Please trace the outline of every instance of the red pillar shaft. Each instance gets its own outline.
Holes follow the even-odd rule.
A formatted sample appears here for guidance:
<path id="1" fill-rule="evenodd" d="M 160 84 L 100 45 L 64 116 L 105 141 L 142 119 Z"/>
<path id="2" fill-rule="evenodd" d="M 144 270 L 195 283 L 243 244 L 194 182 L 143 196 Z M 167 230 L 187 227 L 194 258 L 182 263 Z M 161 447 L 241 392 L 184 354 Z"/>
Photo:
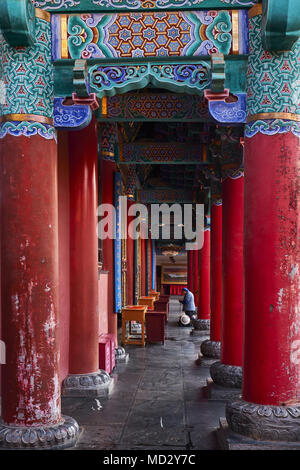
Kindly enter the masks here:
<path id="1" fill-rule="evenodd" d="M 291 133 L 270 136 L 258 134 L 250 139 L 246 139 L 245 148 L 245 329 L 243 399 L 255 403 L 270 405 L 294 404 L 299 403 L 300 393 L 300 311 L 299 307 L 300 289 L 299 260 L 299 190 L 298 186 L 300 149 L 298 138 Z"/>
<path id="2" fill-rule="evenodd" d="M 202 249 L 198 250 L 198 314 L 198 318 L 206 320 L 210 319 L 210 229 L 205 229 L 204 234 L 204 243 Z"/>
<path id="3" fill-rule="evenodd" d="M 193 250 L 189 250 L 188 252 L 187 250 L 187 261 L 188 279 L 188 283 L 187 288 L 191 291 L 193 291 L 193 282 L 192 284 L 193 278 Z"/>
<path id="4" fill-rule="evenodd" d="M 141 267 L 140 265 L 141 271 L 141 296 L 145 296 L 146 294 L 146 242 L 148 241 L 142 238 L 141 241 Z"/>
<path id="5" fill-rule="evenodd" d="M 193 289 L 192 291 L 194 295 L 194 300 L 196 308 L 198 304 L 199 286 L 199 250 L 194 250 L 193 255 L 193 272 L 192 274 L 193 278 L 192 285 Z"/>
<path id="6" fill-rule="evenodd" d="M 102 241 L 103 251 L 103 269 L 108 272 L 108 333 L 113 334 L 115 339 L 116 345 L 117 347 L 117 316 L 114 312 L 114 240 L 107 238 Z M 116 169 L 116 165 L 113 161 L 102 159 L 101 174 L 102 196 L 102 203 L 114 205 L 114 176 Z"/>
<path id="7" fill-rule="evenodd" d="M 211 312 L 210 335 L 210 341 L 221 342 L 221 319 L 222 297 L 222 203 L 213 203 L 211 210 Z"/>
<path id="8" fill-rule="evenodd" d="M 128 305 L 133 305 L 134 303 L 134 240 L 130 237 L 128 231 L 127 234 L 127 288 L 127 301 Z M 133 216 L 128 216 L 128 221 L 127 228 L 128 230 L 130 224 L 134 218 Z M 128 210 L 133 203 L 134 205 L 134 201 L 132 201 L 128 200 Z"/>
<path id="9" fill-rule="evenodd" d="M 2 339 L 6 345 L 6 365 L 2 365 L 2 417 L 4 422 L 11 425 L 24 426 L 53 425 L 61 422 L 60 407 L 59 353 L 57 334 L 58 310 L 58 265 L 57 168 L 57 146 L 55 140 L 47 140 L 39 136 L 28 137 L 7 135 L 0 143 L 1 165 L 1 241 Z"/>
<path id="10" fill-rule="evenodd" d="M 94 119 L 91 124 L 83 130 L 69 133 L 70 157 L 70 277 L 71 299 L 70 344 L 70 374 L 85 374 L 99 371 L 98 346 L 98 330 L 99 326 L 98 313 L 98 271 L 97 264 L 98 242 L 96 230 L 97 222 L 97 127 Z"/>
<path id="11" fill-rule="evenodd" d="M 221 362 L 227 365 L 242 366 L 243 323 L 243 208 L 244 186 L 244 176 L 238 177 L 228 177 L 222 182 L 223 203 L 222 226 L 222 331 L 221 354 Z"/>

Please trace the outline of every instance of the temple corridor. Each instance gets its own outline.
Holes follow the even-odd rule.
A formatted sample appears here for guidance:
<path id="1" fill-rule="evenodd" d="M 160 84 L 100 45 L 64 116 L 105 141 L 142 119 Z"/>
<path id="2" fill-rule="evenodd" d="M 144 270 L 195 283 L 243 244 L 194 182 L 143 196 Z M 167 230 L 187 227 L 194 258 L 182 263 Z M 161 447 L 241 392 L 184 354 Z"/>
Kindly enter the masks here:
<path id="1" fill-rule="evenodd" d="M 196 365 L 200 343 L 209 337 L 191 335 L 191 328 L 177 327 L 177 321 L 181 308 L 177 297 L 171 297 L 169 320 L 167 324 L 165 345 L 157 344 L 149 344 L 144 348 L 137 346 L 127 346 L 130 357 L 128 364 L 118 364 L 114 373 L 115 387 L 110 399 L 63 398 L 62 409 L 63 413 L 74 417 L 81 426 L 80 436 L 75 449 L 136 450 L 213 450 L 217 448 L 215 433 L 220 417 L 225 415 L 225 402 L 221 400 L 209 400 L 203 397 L 203 388 L 209 375 L 208 361 L 203 365 Z"/>
<path id="2" fill-rule="evenodd" d="M 76 450 L 86 450 L 180 450 L 197 455 L 197 450 L 300 450 L 300 100 L 300 0 L 0 0 L 0 450 Z"/>

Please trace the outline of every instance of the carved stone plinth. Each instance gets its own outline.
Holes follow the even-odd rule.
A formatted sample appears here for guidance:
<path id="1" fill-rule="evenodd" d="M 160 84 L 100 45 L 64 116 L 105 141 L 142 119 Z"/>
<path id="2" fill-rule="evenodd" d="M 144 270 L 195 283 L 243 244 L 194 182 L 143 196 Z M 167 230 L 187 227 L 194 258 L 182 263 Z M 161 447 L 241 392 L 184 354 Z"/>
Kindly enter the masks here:
<path id="1" fill-rule="evenodd" d="M 210 368 L 210 373 L 213 380 L 216 384 L 224 387 L 235 388 L 242 388 L 242 367 L 238 366 L 228 365 L 222 363 L 218 361 L 213 364 Z"/>
<path id="2" fill-rule="evenodd" d="M 109 396 L 113 389 L 113 380 L 108 373 L 102 370 L 98 370 L 100 371 L 94 373 L 88 374 L 71 374 L 63 381 L 62 390 L 62 395 L 70 397 L 105 397 Z"/>
<path id="3" fill-rule="evenodd" d="M 203 393 L 206 398 L 214 400 L 229 400 L 231 401 L 236 400 L 240 398 L 242 393 L 241 389 L 235 388 L 231 388 L 218 385 L 210 378 L 208 378 L 206 387 L 203 388 Z"/>
<path id="4" fill-rule="evenodd" d="M 205 331 L 210 330 L 210 320 L 198 319 L 194 319 L 193 321 L 192 319 L 192 324 L 195 330 Z"/>
<path id="5" fill-rule="evenodd" d="M 200 350 L 204 357 L 215 358 L 217 359 L 220 358 L 221 350 L 221 342 L 206 340 L 201 344 L 200 349 Z"/>
<path id="6" fill-rule="evenodd" d="M 6 424 L 0 421 L 0 448 L 9 449 L 61 449 L 74 446 L 76 443 L 79 431 L 79 427 L 77 423 L 73 418 L 66 416 L 62 416 L 62 420 L 59 424 L 51 426 L 27 427 L 6 425 Z"/>
<path id="7" fill-rule="evenodd" d="M 226 405 L 226 416 L 229 427 L 234 432 L 251 438 L 257 440 L 300 442 L 300 406 L 274 406 L 254 404 L 241 400 L 237 400 Z"/>
<path id="8" fill-rule="evenodd" d="M 118 347 L 116 348 L 115 349 L 115 355 L 116 363 L 127 363 L 129 360 L 129 355 L 125 350 L 123 347 Z"/>
<path id="9" fill-rule="evenodd" d="M 220 426 L 217 430 L 218 447 L 222 450 L 300 450 L 300 443 L 297 443 L 285 441 L 258 441 L 241 435 L 233 432 L 229 427 L 226 418 L 220 418 Z"/>
<path id="10" fill-rule="evenodd" d="M 215 358 L 209 358 L 205 356 L 203 356 L 200 352 L 196 361 L 196 364 L 200 366 L 200 365 L 204 367 L 211 367 L 211 365 L 215 362 Z"/>

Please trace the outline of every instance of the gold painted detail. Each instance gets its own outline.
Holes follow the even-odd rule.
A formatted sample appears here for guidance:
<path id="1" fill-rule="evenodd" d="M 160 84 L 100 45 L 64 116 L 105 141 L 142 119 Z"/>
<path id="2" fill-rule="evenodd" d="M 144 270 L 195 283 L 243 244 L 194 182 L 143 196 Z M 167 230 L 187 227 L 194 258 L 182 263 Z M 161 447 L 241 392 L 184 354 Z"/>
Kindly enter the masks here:
<path id="1" fill-rule="evenodd" d="M 67 24 L 68 20 L 67 15 L 61 15 L 61 58 L 63 59 L 67 59 L 68 57 L 68 33 Z"/>
<path id="2" fill-rule="evenodd" d="M 47 22 L 50 22 L 51 20 L 51 14 L 48 12 L 39 8 L 36 8 L 35 10 L 35 14 L 36 18 L 42 19 L 43 20 Z"/>
<path id="3" fill-rule="evenodd" d="M 232 50 L 233 54 L 239 54 L 239 11 L 237 10 L 233 10 L 232 13 Z"/>
<path id="4" fill-rule="evenodd" d="M 0 122 L 13 121 L 21 122 L 23 121 L 34 122 L 45 123 L 43 124 L 53 125 L 54 122 L 53 119 L 45 116 L 30 114 L 9 114 L 1 116 L 0 117 Z"/>
<path id="5" fill-rule="evenodd" d="M 295 121 L 300 122 L 300 115 L 292 113 L 289 113 L 280 112 L 276 113 L 261 113 L 253 115 L 248 116 L 247 119 L 247 123 L 260 120 L 264 120 L 268 119 L 270 120 L 279 119 Z"/>
<path id="6" fill-rule="evenodd" d="M 255 5 L 249 10 L 248 15 L 249 19 L 250 19 L 256 16 L 261 15 L 262 15 L 262 4 L 259 4 Z"/>

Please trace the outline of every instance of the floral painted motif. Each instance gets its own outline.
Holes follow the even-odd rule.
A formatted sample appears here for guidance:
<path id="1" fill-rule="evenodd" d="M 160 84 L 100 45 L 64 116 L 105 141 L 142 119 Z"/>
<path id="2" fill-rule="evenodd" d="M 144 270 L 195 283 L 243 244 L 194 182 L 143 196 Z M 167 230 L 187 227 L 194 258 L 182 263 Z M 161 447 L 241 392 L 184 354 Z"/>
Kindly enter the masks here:
<path id="1" fill-rule="evenodd" d="M 125 94 L 119 94 L 108 98 L 107 103 L 107 116 L 103 119 L 116 119 L 132 121 L 141 120 L 172 120 L 209 121 L 210 117 L 208 111 L 207 102 L 203 97 L 196 95 L 187 95 L 176 93 L 162 93 L 158 94 L 144 93 L 127 93 Z"/>
<path id="2" fill-rule="evenodd" d="M 30 137 L 38 135 L 48 140 L 53 140 L 51 139 L 57 140 L 55 127 L 37 122 L 30 122 L 24 121 L 20 122 L 14 121 L 7 121 L 0 124 L 0 139 L 4 138 L 8 134 L 15 136 L 13 137 L 23 136 Z"/>
<path id="3" fill-rule="evenodd" d="M 210 64 L 203 61 L 196 64 L 160 64 L 134 65 L 117 65 L 113 66 L 97 65 L 90 67 L 89 72 L 91 91 L 95 92 L 99 98 L 113 95 L 118 91 L 124 93 L 133 89 L 143 88 L 150 83 L 158 87 L 166 87 L 181 92 L 189 92 L 202 95 L 204 89 L 208 87 L 210 83 Z"/>
<path id="4" fill-rule="evenodd" d="M 263 49 L 261 37 L 261 15 L 258 15 L 249 20 L 249 29 L 250 51 L 248 63 L 247 82 L 247 104 L 248 116 L 263 113 L 287 113 L 300 114 L 300 87 L 299 74 L 300 44 L 298 40 L 291 51 L 276 53 L 267 52 Z"/>
<path id="5" fill-rule="evenodd" d="M 14 48 L 8 45 L 3 36 L 0 36 L 0 72 L 5 88 L 5 100 L 1 100 L 0 107 L 0 115 L 7 114 L 36 114 L 48 117 L 53 117 L 53 69 L 51 61 L 51 36 L 50 23 L 38 18 L 36 20 L 36 39 L 35 43 L 32 47 L 24 48 Z"/>
<path id="6" fill-rule="evenodd" d="M 233 35 L 238 38 L 238 52 L 242 54 L 248 52 L 247 43 L 247 11 L 238 11 L 238 23 L 232 20 L 233 11 L 220 11 L 168 12 L 113 14 L 90 13 L 79 15 L 53 15 L 52 21 L 53 35 L 55 37 L 53 55 L 54 59 L 67 58 L 118 58 L 172 56 L 193 56 L 208 55 L 215 53 L 229 54 L 233 53 Z"/>

